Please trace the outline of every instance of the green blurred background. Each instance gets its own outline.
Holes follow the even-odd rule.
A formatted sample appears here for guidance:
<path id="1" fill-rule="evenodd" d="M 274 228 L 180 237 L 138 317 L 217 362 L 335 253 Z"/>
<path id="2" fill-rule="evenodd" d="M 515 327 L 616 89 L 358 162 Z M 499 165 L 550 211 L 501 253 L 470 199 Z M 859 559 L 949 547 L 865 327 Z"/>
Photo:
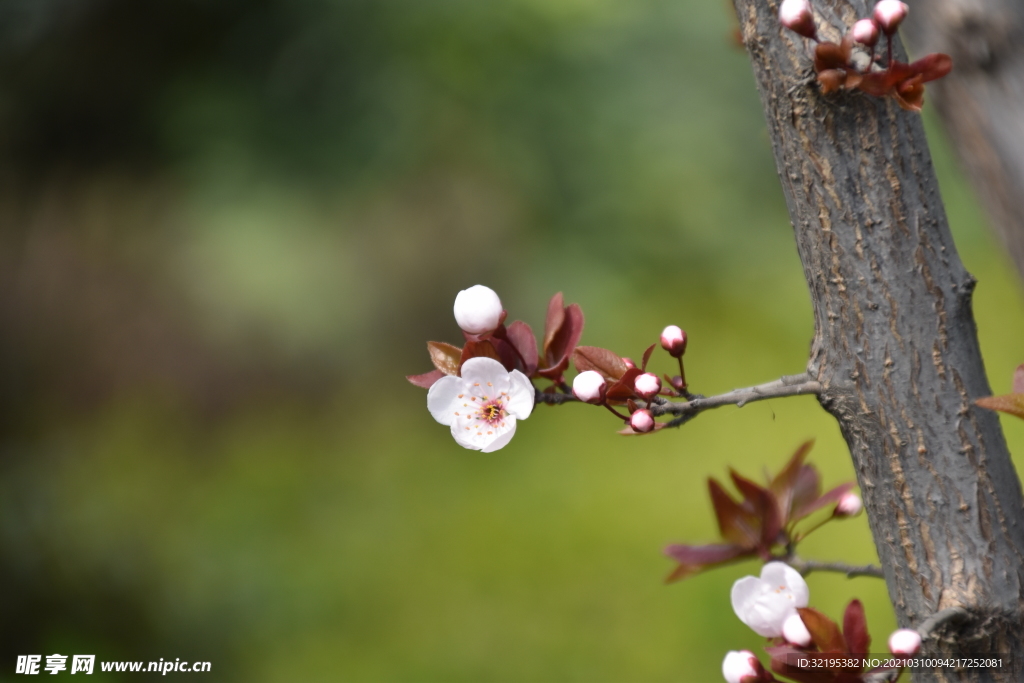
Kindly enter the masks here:
<path id="1" fill-rule="evenodd" d="M 688 377 L 697 392 L 718 392 L 803 370 L 812 329 L 810 308 L 746 55 L 734 44 L 728 4 L 652 0 L 5 0 L 0 3 L 0 412 L 0 679 L 12 679 L 16 654 L 95 653 L 100 660 L 208 659 L 217 681 L 719 681 L 722 655 L 764 642 L 731 614 L 728 587 L 757 563 L 733 566 L 666 587 L 665 543 L 715 540 L 705 477 L 778 468 L 802 439 L 818 439 L 812 456 L 828 486 L 854 477 L 838 428 L 810 396 L 713 411 L 679 431 L 625 440 L 605 412 L 585 406 L 539 407 L 506 449 L 489 455 L 462 450 L 425 410 L 425 393 L 402 378 L 429 369 L 425 340 L 460 341 L 450 308 L 457 290 L 482 282 L 497 290 L 511 315 L 540 328 L 548 296 L 560 290 L 587 318 L 583 341 L 637 357 L 667 323 L 689 331 Z M 964 260 L 980 281 L 975 300 L 982 344 L 995 392 L 1008 391 L 1013 368 L 1024 359 L 1022 290 L 926 113 L 948 211 Z M 812 575 L 812 603 L 837 618 L 851 596 L 863 599 L 879 650 L 894 621 L 881 581 Z M 804 544 L 806 557 L 876 562 L 864 517 L 830 526 Z M 1012 449 L 1024 455 L 1024 428 L 1005 422 Z M 660 352 L 654 367 L 672 369 Z"/>

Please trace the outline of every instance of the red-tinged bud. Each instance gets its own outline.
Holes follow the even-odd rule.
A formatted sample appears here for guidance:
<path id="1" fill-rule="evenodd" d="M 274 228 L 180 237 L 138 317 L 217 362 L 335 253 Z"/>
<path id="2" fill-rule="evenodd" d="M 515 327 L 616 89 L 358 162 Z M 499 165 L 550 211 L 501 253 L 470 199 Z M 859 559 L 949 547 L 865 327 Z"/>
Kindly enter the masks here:
<path id="1" fill-rule="evenodd" d="M 634 384 L 634 390 L 644 400 L 649 401 L 661 391 L 662 385 L 660 378 L 656 375 L 652 373 L 644 373 L 637 377 Z"/>
<path id="2" fill-rule="evenodd" d="M 811 635 L 799 614 L 795 613 L 789 616 L 783 623 L 782 628 L 782 634 L 787 642 L 803 647 L 807 646 L 811 643 L 812 639 Z"/>
<path id="3" fill-rule="evenodd" d="M 811 5 L 808 0 L 783 0 L 779 13 L 779 19 L 783 26 L 807 38 L 816 38 L 816 32 Z"/>
<path id="4" fill-rule="evenodd" d="M 873 12 L 873 19 L 887 36 L 893 35 L 907 15 L 909 9 L 908 5 L 898 0 L 880 0 L 875 6 Z"/>
<path id="5" fill-rule="evenodd" d="M 836 506 L 835 511 L 835 515 L 839 517 L 851 517 L 855 516 L 861 512 L 863 508 L 863 503 L 861 497 L 854 493 L 850 492 L 842 496 Z"/>
<path id="6" fill-rule="evenodd" d="M 920 649 L 923 640 L 917 631 L 909 629 L 900 629 L 892 633 L 888 641 L 889 648 L 892 653 L 898 655 L 912 655 L 917 653 Z"/>
<path id="7" fill-rule="evenodd" d="M 682 392 L 685 388 L 682 377 L 679 375 L 674 375 L 670 380 L 670 385 L 678 391 Z"/>
<path id="8" fill-rule="evenodd" d="M 723 677 L 727 683 L 743 683 L 753 677 L 755 681 L 760 678 L 763 668 L 753 653 L 749 651 L 729 651 L 724 659 L 722 666 Z"/>
<path id="9" fill-rule="evenodd" d="M 646 433 L 652 431 L 655 425 L 655 421 L 649 410 L 642 409 L 632 413 L 629 422 L 631 428 L 638 433 Z"/>
<path id="10" fill-rule="evenodd" d="M 581 401 L 592 404 L 600 404 L 604 402 L 607 383 L 603 376 L 599 373 L 593 370 L 589 370 L 579 374 L 574 378 L 573 385 L 573 394 Z"/>
<path id="11" fill-rule="evenodd" d="M 626 367 L 630 369 L 637 367 L 635 363 L 631 358 L 627 357 L 623 357 L 622 360 Z"/>
<path id="12" fill-rule="evenodd" d="M 874 20 L 869 18 L 860 20 L 855 23 L 851 30 L 851 35 L 854 41 L 860 44 L 870 47 L 874 47 L 878 42 L 880 35 L 879 27 Z"/>
<path id="13" fill-rule="evenodd" d="M 682 356 L 685 352 L 687 341 L 687 335 L 682 329 L 675 325 L 668 325 L 663 331 L 660 338 L 661 346 L 672 356 L 677 358 Z"/>

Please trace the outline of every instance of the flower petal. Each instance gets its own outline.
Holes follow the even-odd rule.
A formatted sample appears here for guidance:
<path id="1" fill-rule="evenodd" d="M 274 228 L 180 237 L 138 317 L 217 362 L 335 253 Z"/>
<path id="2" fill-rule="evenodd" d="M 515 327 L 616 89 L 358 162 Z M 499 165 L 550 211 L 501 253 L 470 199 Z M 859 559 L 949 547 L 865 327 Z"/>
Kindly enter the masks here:
<path id="1" fill-rule="evenodd" d="M 509 392 L 509 374 L 502 364 L 492 358 L 484 357 L 475 357 L 467 360 L 462 364 L 461 375 L 466 387 L 475 395 L 493 397 L 503 392 Z"/>
<path id="2" fill-rule="evenodd" d="M 491 443 L 481 449 L 483 453 L 489 453 L 501 449 L 510 442 L 516 431 L 516 419 L 509 417 L 505 422 L 502 428 L 495 432 L 497 435 Z"/>
<path id="3" fill-rule="evenodd" d="M 807 607 L 809 600 L 809 590 L 806 582 L 799 572 L 782 562 L 769 562 L 762 568 L 761 579 L 773 586 L 785 586 L 792 595 L 794 602 L 794 607 Z"/>
<path id="4" fill-rule="evenodd" d="M 445 376 L 435 382 L 429 389 L 427 398 L 428 402 L 428 409 L 435 420 L 443 425 L 452 425 L 454 417 L 453 413 L 457 408 L 458 394 L 463 392 L 465 383 L 461 378 L 450 376 Z"/>
<path id="5" fill-rule="evenodd" d="M 530 380 L 522 373 L 514 369 L 510 374 L 510 388 L 508 398 L 504 408 L 517 419 L 525 419 L 529 417 L 534 406 L 535 396 L 535 389 Z"/>

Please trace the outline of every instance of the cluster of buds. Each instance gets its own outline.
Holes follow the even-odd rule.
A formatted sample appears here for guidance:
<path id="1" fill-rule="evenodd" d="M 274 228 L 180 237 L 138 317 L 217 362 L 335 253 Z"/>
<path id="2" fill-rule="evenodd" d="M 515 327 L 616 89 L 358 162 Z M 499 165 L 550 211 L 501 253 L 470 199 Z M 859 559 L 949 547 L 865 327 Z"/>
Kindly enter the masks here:
<path id="1" fill-rule="evenodd" d="M 674 543 L 665 549 L 665 554 L 679 564 L 666 580 L 670 582 L 687 578 L 707 569 L 756 556 L 767 562 L 777 557 L 777 549 L 785 555 L 793 552 L 800 541 L 829 521 L 852 517 L 860 512 L 863 504 L 859 496 L 851 491 L 853 483 L 848 481 L 822 494 L 819 473 L 813 465 L 804 462 L 813 444 L 809 441 L 801 445 L 781 471 L 762 486 L 730 469 L 730 477 L 743 499 L 736 501 L 716 479 L 708 478 L 708 486 L 713 508 L 724 543 L 693 546 Z M 797 524 L 829 506 L 834 506 L 830 514 L 807 527 L 797 529 Z"/>
<path id="2" fill-rule="evenodd" d="M 918 632 L 908 629 L 897 630 L 889 637 L 888 645 L 895 658 L 885 662 L 885 667 L 869 668 L 855 664 L 865 660 L 871 644 L 863 606 L 859 600 L 853 599 L 845 609 L 841 626 L 819 611 L 808 606 L 810 595 L 808 586 L 799 572 L 781 561 L 765 563 L 759 577 L 747 576 L 735 581 L 731 593 L 732 607 L 738 618 L 757 633 L 769 639 L 766 649 L 770 657 L 771 672 L 767 671 L 751 651 L 729 651 L 723 660 L 722 673 L 727 683 L 770 683 L 779 681 L 772 672 L 796 681 L 819 683 L 863 683 L 868 681 L 895 680 L 905 663 L 904 659 L 920 651 L 922 638 Z"/>
<path id="3" fill-rule="evenodd" d="M 879 0 L 870 16 L 854 23 L 839 44 L 819 39 L 812 7 L 809 0 L 783 0 L 779 13 L 779 21 L 785 27 L 804 37 L 815 41 L 814 68 L 823 93 L 827 94 L 841 89 L 850 90 L 856 89 L 875 97 L 892 97 L 903 109 L 920 112 L 924 101 L 924 83 L 943 77 L 952 70 L 952 60 L 947 54 L 933 53 L 909 64 L 893 59 L 893 37 L 910 9 L 901 0 Z M 882 35 L 886 36 L 886 55 L 884 59 L 876 53 L 876 47 Z"/>
<path id="4" fill-rule="evenodd" d="M 666 423 L 657 422 L 651 408 L 660 396 L 673 397 L 683 396 L 688 398 L 692 396 L 687 390 L 683 360 L 687 344 L 687 334 L 677 326 L 671 325 L 664 329 L 660 337 L 661 347 L 678 361 L 679 374 L 674 376 L 664 375 L 665 382 L 656 374 L 646 370 L 657 344 L 651 344 L 644 353 L 639 367 L 629 357 L 622 357 L 607 349 L 589 346 L 578 346 L 573 353 L 573 362 L 578 372 L 573 382 L 572 391 L 575 397 L 582 402 L 605 407 L 628 426 L 620 433 L 628 435 L 647 434 L 664 427 Z M 616 407 L 627 407 L 628 414 L 620 413 Z"/>

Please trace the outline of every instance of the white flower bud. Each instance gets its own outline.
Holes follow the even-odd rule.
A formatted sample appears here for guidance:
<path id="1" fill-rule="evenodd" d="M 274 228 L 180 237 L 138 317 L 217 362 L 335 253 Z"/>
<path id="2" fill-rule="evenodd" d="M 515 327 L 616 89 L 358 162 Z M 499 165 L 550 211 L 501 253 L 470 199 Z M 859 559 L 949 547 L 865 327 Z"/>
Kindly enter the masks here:
<path id="1" fill-rule="evenodd" d="M 660 338 L 661 346 L 674 357 L 681 357 L 685 351 L 687 340 L 685 332 L 675 325 L 670 325 L 664 328 Z"/>
<path id="2" fill-rule="evenodd" d="M 851 29 L 851 33 L 853 40 L 860 44 L 870 47 L 876 45 L 880 36 L 879 27 L 871 18 L 859 20 L 855 23 Z"/>
<path id="3" fill-rule="evenodd" d="M 629 422 L 631 428 L 638 433 L 646 433 L 652 431 L 655 425 L 655 421 L 649 410 L 641 409 L 632 413 Z"/>
<path id="4" fill-rule="evenodd" d="M 455 318 L 461 329 L 470 334 L 483 334 L 493 331 L 500 325 L 503 309 L 501 302 L 497 294 L 491 289 L 482 285 L 476 285 L 465 290 L 460 291 L 455 300 L 454 309 Z"/>
<path id="5" fill-rule="evenodd" d="M 779 13 L 779 19 L 783 26 L 799 34 L 809 38 L 815 37 L 816 32 L 811 5 L 808 0 L 783 0 Z"/>
<path id="6" fill-rule="evenodd" d="M 794 613 L 787 617 L 782 626 L 782 634 L 787 642 L 804 647 L 811 643 L 812 637 L 802 619 L 798 613 Z"/>
<path id="7" fill-rule="evenodd" d="M 577 399 L 586 403 L 597 404 L 603 403 L 607 384 L 603 376 L 599 373 L 592 370 L 588 370 L 579 374 L 574 378 L 573 385 L 573 393 Z"/>
<path id="8" fill-rule="evenodd" d="M 623 357 L 622 360 L 626 367 L 630 369 L 637 367 L 635 363 L 631 358 L 627 357 Z"/>
<path id="9" fill-rule="evenodd" d="M 873 12 L 873 19 L 886 34 L 890 36 L 896 32 L 899 26 L 905 18 L 909 10 L 908 5 L 898 0 L 880 0 L 875 6 Z"/>
<path id="10" fill-rule="evenodd" d="M 900 629 L 892 633 L 888 641 L 889 650 L 894 654 L 899 655 L 911 655 L 915 654 L 920 650 L 922 639 L 920 635 L 917 631 L 909 629 Z"/>
<path id="11" fill-rule="evenodd" d="M 860 513 L 863 508 L 863 503 L 861 497 L 854 493 L 848 492 L 842 496 L 836 506 L 835 512 L 836 516 L 845 517 L 853 517 Z"/>
<path id="12" fill-rule="evenodd" d="M 723 660 L 722 669 L 723 676 L 727 683 L 742 683 L 744 678 L 752 676 L 757 677 L 760 675 L 758 669 L 754 664 L 757 660 L 753 653 L 749 651 L 729 651 Z"/>
<path id="13" fill-rule="evenodd" d="M 634 389 L 639 396 L 645 400 L 649 401 L 661 391 L 662 385 L 660 378 L 656 375 L 652 373 L 644 373 L 637 377 L 634 384 Z"/>

